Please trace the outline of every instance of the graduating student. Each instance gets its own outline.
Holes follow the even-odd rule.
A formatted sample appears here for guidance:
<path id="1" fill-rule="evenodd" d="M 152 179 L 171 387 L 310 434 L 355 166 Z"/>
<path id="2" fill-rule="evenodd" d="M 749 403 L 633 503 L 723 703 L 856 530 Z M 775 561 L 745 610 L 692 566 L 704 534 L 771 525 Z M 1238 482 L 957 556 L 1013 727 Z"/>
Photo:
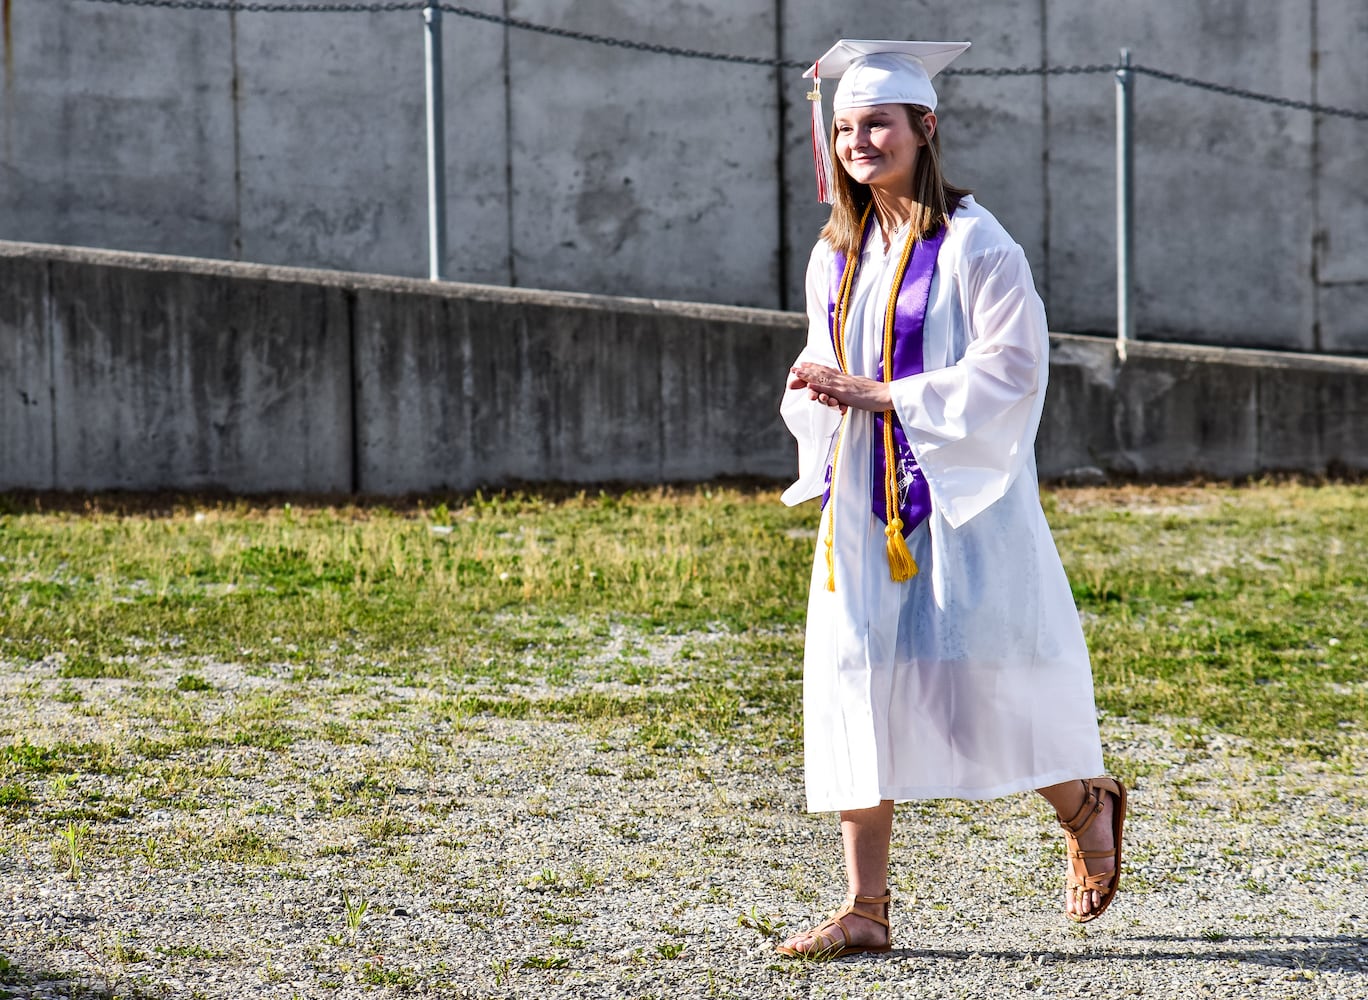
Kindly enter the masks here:
<path id="1" fill-rule="evenodd" d="M 800 477 L 783 497 L 788 504 L 823 497 L 809 598 L 804 669 L 805 772 L 809 810 L 839 811 L 850 894 L 831 919 L 781 944 L 781 954 L 828 957 L 890 949 L 888 857 L 895 801 L 942 797 L 982 800 L 1035 788 L 1054 807 L 1068 844 L 1065 914 L 1079 923 L 1095 919 L 1110 905 L 1119 881 L 1126 788 L 1104 776 L 1088 655 L 1071 592 L 1040 505 L 1033 450 L 1048 374 L 1046 320 L 1023 251 L 989 212 L 941 176 L 937 98 L 930 79 L 969 44 L 841 40 L 813 65 L 814 145 L 821 197 L 834 205 L 806 270 L 808 342 L 792 369 L 781 412 L 798 442 Z M 821 113 L 819 79 L 838 77 L 829 150 Z"/>

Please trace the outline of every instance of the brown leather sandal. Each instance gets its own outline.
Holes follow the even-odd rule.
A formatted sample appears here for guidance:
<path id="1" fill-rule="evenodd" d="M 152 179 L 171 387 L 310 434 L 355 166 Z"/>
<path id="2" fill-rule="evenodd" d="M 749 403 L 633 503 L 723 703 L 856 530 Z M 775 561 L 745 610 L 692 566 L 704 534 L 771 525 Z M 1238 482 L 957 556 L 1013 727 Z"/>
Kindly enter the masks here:
<path id="1" fill-rule="evenodd" d="M 1097 909 L 1081 915 L 1066 910 L 1067 917 L 1077 923 L 1087 923 L 1102 915 L 1115 896 L 1119 883 L 1122 855 L 1122 835 L 1127 806 L 1127 790 L 1120 781 L 1109 777 L 1084 779 L 1084 801 L 1070 820 L 1058 819 L 1064 829 L 1070 869 L 1066 887 L 1077 904 L 1084 893 L 1096 891 L 1102 896 Z M 1083 851 L 1076 838 L 1085 832 L 1104 808 L 1103 793 L 1114 796 L 1112 820 L 1113 849 L 1100 851 Z M 1114 864 L 1110 870 L 1089 875 L 1087 860 L 1113 856 Z"/>
<path id="2" fill-rule="evenodd" d="M 814 946 L 804 951 L 779 945 L 776 950 L 780 955 L 817 961 L 826 961 L 863 953 L 886 953 L 892 950 L 889 914 L 890 892 L 877 897 L 860 896 L 852 893 L 846 896 L 844 905 L 821 924 L 806 933 L 816 941 L 823 940 L 825 932 L 833 928 L 840 931 L 842 938 L 841 942 Z M 882 924 L 888 931 L 888 942 L 882 945 L 853 945 L 843 919 L 852 914 Z M 855 904 L 883 904 L 883 917 L 855 909 Z"/>

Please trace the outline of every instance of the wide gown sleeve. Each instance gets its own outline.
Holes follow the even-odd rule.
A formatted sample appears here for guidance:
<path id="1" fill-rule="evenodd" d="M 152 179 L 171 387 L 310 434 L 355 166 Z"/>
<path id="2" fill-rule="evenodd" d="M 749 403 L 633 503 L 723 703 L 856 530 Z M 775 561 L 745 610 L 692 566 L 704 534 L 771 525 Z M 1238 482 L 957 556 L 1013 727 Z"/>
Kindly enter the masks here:
<path id="1" fill-rule="evenodd" d="M 953 365 L 891 382 L 894 407 L 931 492 L 933 503 L 952 528 L 958 528 L 1005 495 L 1032 454 L 1047 381 L 1048 333 L 1043 305 L 1037 295 L 1023 251 L 1015 244 L 986 249 L 963 260 L 953 275 L 969 340 L 964 356 Z"/>
<path id="2" fill-rule="evenodd" d="M 798 443 L 799 477 L 782 495 L 783 502 L 791 506 L 822 495 L 826 485 L 826 471 L 841 418 L 839 411 L 811 400 L 806 389 L 786 389 L 780 408 L 783 419 Z M 838 366 L 830 336 L 827 313 L 830 275 L 834 257 L 824 243 L 819 242 L 811 255 L 806 275 L 805 287 L 808 321 L 807 344 L 794 363 L 813 362 L 834 368 Z"/>

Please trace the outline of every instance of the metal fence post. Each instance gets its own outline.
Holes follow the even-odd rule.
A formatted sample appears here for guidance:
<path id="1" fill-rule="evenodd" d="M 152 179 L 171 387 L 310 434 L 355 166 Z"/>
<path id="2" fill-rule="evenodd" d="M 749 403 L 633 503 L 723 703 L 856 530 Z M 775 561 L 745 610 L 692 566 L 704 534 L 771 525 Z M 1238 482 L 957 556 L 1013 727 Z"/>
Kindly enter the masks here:
<path id="1" fill-rule="evenodd" d="M 1116 75 L 1116 107 L 1117 117 L 1116 152 L 1117 334 L 1117 353 L 1122 362 L 1126 359 L 1127 342 L 1134 338 L 1134 317 L 1132 309 L 1133 221 L 1133 166 L 1132 115 L 1134 74 L 1130 67 L 1130 50 L 1122 47 Z"/>
<path id="2" fill-rule="evenodd" d="M 442 11 L 438 3 L 431 0 L 424 6 L 425 37 L 425 62 L 428 192 L 428 235 L 429 279 L 435 281 L 442 280 L 446 251 L 445 145 L 444 128 L 442 53 Z"/>

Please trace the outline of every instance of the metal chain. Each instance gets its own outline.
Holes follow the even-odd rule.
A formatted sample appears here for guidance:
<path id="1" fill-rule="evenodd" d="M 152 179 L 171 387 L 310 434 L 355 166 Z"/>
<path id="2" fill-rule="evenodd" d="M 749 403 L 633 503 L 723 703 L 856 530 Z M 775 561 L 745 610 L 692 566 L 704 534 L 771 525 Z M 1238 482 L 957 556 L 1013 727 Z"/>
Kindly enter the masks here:
<path id="1" fill-rule="evenodd" d="M 1364 121 L 1368 121 L 1368 112 L 1325 105 L 1275 96 L 1200 80 L 1140 65 L 1133 65 L 1128 68 L 1134 72 L 1193 88 L 1286 108 Z"/>
<path id="2" fill-rule="evenodd" d="M 237 13 L 386 13 L 400 11 L 421 11 L 426 4 L 422 0 L 390 0 L 386 2 L 354 3 L 315 2 L 299 4 L 258 2 L 251 0 L 80 0 L 80 2 L 125 6 Z"/>
<path id="3" fill-rule="evenodd" d="M 439 7 L 445 12 L 458 16 L 502 25 L 532 32 L 630 50 L 687 58 L 779 68 L 807 70 L 811 61 L 725 54 L 637 41 L 550 26 L 515 18 L 481 12 L 453 4 L 443 3 Z M 1114 65 L 1044 67 L 1026 66 L 1012 68 L 946 69 L 940 75 L 982 76 L 986 77 L 1108 73 L 1116 70 Z"/>
<path id="4" fill-rule="evenodd" d="M 443 13 L 541 34 L 628 50 L 693 59 L 785 69 L 806 69 L 810 62 L 729 54 L 637 41 L 547 25 L 502 15 L 487 13 L 451 3 L 435 4 Z M 422 10 L 430 4 L 424 0 L 382 0 L 378 2 L 313 2 L 297 4 L 251 0 L 80 0 L 89 3 L 188 10 L 257 13 L 379 13 Z M 1368 122 L 1368 112 L 1291 99 L 1205 81 L 1141 65 L 1131 65 L 1130 71 L 1184 86 L 1269 105 Z M 983 77 L 1010 77 L 1102 74 L 1115 72 L 1119 66 L 1104 64 L 1060 66 L 1026 66 L 1003 68 L 946 68 L 942 76 Z"/>
<path id="5" fill-rule="evenodd" d="M 1052 66 L 1023 66 L 1011 68 L 959 68 L 951 67 L 941 71 L 940 76 L 1009 77 L 1027 76 L 1088 75 L 1114 72 L 1117 66 L 1109 64 L 1092 64 L 1086 65 Z"/>
<path id="6" fill-rule="evenodd" d="M 642 42 L 545 25 L 516 18 L 482 12 L 452 4 L 442 3 L 438 5 L 443 12 L 465 18 L 497 24 L 546 35 L 648 53 L 695 59 L 771 67 L 806 69 L 811 63 L 762 57 L 734 55 Z"/>

